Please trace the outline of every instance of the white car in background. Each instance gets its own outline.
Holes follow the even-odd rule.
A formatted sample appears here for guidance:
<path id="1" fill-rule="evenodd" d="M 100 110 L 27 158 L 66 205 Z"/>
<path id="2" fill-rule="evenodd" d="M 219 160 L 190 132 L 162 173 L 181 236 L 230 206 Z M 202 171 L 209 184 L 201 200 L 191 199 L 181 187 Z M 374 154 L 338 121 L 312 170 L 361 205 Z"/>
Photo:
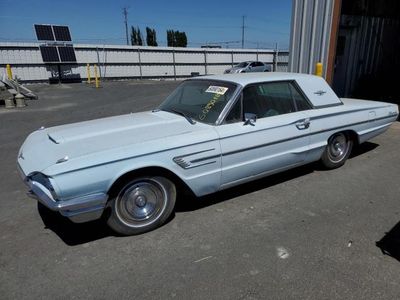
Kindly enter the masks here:
<path id="1" fill-rule="evenodd" d="M 225 70 L 224 74 L 237 73 L 258 72 L 269 72 L 271 71 L 270 66 L 262 62 L 256 61 L 247 61 L 239 63 L 231 68 Z"/>

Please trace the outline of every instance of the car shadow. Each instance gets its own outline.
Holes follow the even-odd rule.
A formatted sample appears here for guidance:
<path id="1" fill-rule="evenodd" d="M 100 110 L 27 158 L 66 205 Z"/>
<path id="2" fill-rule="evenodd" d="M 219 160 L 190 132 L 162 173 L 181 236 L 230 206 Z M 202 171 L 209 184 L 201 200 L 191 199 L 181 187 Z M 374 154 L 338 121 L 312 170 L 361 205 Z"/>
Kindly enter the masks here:
<path id="1" fill-rule="evenodd" d="M 369 141 L 365 142 L 360 145 L 353 147 L 353 149 L 349 158 L 357 157 L 358 156 L 364 154 L 373 150 L 379 146 L 380 145 L 372 142 L 367 142 Z"/>
<path id="2" fill-rule="evenodd" d="M 279 184 L 311 173 L 315 171 L 328 171 L 318 161 L 310 164 L 302 166 L 269 176 L 237 186 L 212 194 L 201 197 L 196 197 L 189 193 L 187 193 L 177 199 L 175 210 L 176 213 L 197 210 L 209 206 L 234 198 L 241 196 Z M 355 146 L 350 156 L 350 159 L 366 153 L 373 150 L 379 146 L 378 144 L 370 142 L 366 142 L 362 144 Z"/>
<path id="3" fill-rule="evenodd" d="M 263 178 L 202 197 L 197 198 L 192 194 L 187 192 L 183 193 L 178 197 L 175 208 L 176 213 L 192 211 L 216 204 L 282 183 L 311 173 L 317 170 L 322 170 L 319 163 L 316 162 Z M 110 236 L 119 236 L 107 226 L 105 221 L 102 219 L 85 223 L 75 223 L 55 212 L 48 209 L 40 204 L 38 204 L 38 210 L 44 224 L 45 228 L 50 230 L 59 236 L 60 239 L 70 246 L 74 246 L 90 242 Z M 350 158 L 356 157 L 373 150 L 380 145 L 370 142 L 366 142 L 354 148 Z M 168 219 L 167 223 L 174 219 L 174 214 Z"/>
<path id="4" fill-rule="evenodd" d="M 60 239 L 66 244 L 70 246 L 74 246 L 94 241 L 110 236 L 115 236 L 115 233 L 107 226 L 106 222 L 102 219 L 84 223 L 74 223 L 67 218 L 62 216 L 58 212 L 52 211 L 38 203 L 38 212 L 42 219 L 45 229 L 49 229 L 59 236 Z"/>
<path id="5" fill-rule="evenodd" d="M 352 149 L 351 153 L 348 159 L 351 159 L 369 152 L 373 150 L 378 147 L 379 147 L 379 144 L 378 144 L 368 141 L 358 145 L 354 145 Z M 325 168 L 322 164 L 316 163 L 315 166 L 315 170 L 322 171 L 330 171 L 330 169 Z"/>
<path id="6" fill-rule="evenodd" d="M 175 212 L 179 213 L 182 212 L 192 211 L 213 205 L 241 196 L 252 193 L 256 191 L 271 187 L 278 184 L 306 175 L 315 171 L 315 164 L 309 164 L 276 174 L 236 186 L 228 189 L 205 196 L 199 197 L 189 194 L 185 194 L 177 199 L 177 202 L 175 208 Z"/>
<path id="7" fill-rule="evenodd" d="M 380 240 L 376 242 L 376 246 L 381 250 L 384 255 L 386 255 L 390 256 L 400 262 L 400 222 L 398 222 L 389 232 L 385 233 L 384 237 Z"/>

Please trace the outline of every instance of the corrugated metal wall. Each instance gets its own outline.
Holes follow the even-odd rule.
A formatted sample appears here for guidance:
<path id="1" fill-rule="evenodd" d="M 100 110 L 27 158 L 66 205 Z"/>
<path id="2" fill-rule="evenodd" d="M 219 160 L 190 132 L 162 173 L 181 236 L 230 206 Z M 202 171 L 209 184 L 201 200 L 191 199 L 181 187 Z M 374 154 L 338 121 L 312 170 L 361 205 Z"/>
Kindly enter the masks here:
<path id="1" fill-rule="evenodd" d="M 335 0 L 293 0 L 292 9 L 292 15 L 291 34 L 289 52 L 289 71 L 293 72 L 313 74 L 315 71 L 315 64 L 322 61 L 324 68 L 324 76 L 326 76 L 326 69 L 328 57 L 329 40 L 331 31 L 333 4 Z"/>
<path id="2" fill-rule="evenodd" d="M 102 77 L 109 78 L 130 78 L 189 77 L 193 71 L 202 74 L 221 74 L 226 69 L 239 62 L 249 60 L 259 60 L 272 65 L 271 69 L 282 71 L 287 71 L 288 51 L 279 51 L 277 56 L 275 50 L 235 49 L 219 49 L 152 47 L 88 45 L 76 44 L 74 46 L 78 64 L 66 65 L 61 66 L 64 73 L 78 74 L 83 78 L 87 78 L 86 64 L 99 64 Z M 5 72 L 5 65 L 10 63 L 14 74 L 24 81 L 43 81 L 57 73 L 57 66 L 44 64 L 37 43 L 0 43 L 0 74 Z"/>
<path id="3" fill-rule="evenodd" d="M 338 50 L 336 54 L 336 68 L 334 78 L 334 87 L 336 92 L 341 96 L 349 97 L 355 95 L 358 97 L 368 97 L 370 93 L 370 85 L 377 86 L 378 81 L 381 81 L 393 72 L 393 70 L 397 71 L 400 61 L 398 51 L 400 43 L 398 39 L 398 34 L 400 27 L 400 19 L 368 16 L 353 16 L 341 15 L 340 26 L 338 38 Z M 389 89 L 380 89 L 379 94 L 382 94 Z"/>

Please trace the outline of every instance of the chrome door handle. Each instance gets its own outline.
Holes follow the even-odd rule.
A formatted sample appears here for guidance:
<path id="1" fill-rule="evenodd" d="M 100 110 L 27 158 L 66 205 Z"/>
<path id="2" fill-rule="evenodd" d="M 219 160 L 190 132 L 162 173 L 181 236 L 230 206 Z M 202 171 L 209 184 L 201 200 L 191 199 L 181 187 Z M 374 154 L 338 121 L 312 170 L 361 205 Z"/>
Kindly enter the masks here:
<path id="1" fill-rule="evenodd" d="M 296 127 L 300 130 L 303 130 L 309 128 L 310 124 L 310 119 L 307 118 L 307 119 L 302 120 L 296 123 Z"/>

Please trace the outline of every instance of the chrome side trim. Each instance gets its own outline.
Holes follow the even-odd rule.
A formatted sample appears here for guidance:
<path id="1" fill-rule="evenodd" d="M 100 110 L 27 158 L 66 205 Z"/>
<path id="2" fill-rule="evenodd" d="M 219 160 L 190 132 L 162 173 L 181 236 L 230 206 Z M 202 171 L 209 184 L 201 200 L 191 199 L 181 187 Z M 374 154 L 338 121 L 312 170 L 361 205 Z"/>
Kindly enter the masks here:
<path id="1" fill-rule="evenodd" d="M 332 107 L 344 105 L 344 103 L 342 102 L 338 102 L 340 103 L 336 103 L 328 104 L 324 105 L 314 106 L 315 109 L 319 109 Z"/>
<path id="2" fill-rule="evenodd" d="M 210 149 L 204 150 L 196 152 L 186 154 L 174 157 L 173 160 L 175 163 L 184 169 L 189 169 L 206 165 L 217 162 L 215 161 L 207 162 L 199 164 L 195 163 L 201 162 L 208 159 L 219 157 L 221 155 L 215 155 L 203 158 L 196 159 L 192 160 L 188 160 L 184 159 L 186 157 L 211 151 L 215 151 L 215 147 Z M 192 164 L 196 164 L 197 165 L 192 165 Z"/>
<path id="3" fill-rule="evenodd" d="M 261 144 L 246 148 L 239 149 L 223 153 L 222 152 L 222 156 L 227 156 L 250 150 L 251 150 L 268 146 L 301 138 L 318 134 L 322 133 L 336 130 L 340 129 L 344 129 L 348 127 L 353 126 L 359 125 L 376 121 L 396 117 L 394 116 L 384 116 L 386 117 L 382 117 L 370 120 L 354 123 L 336 127 L 326 129 L 317 131 L 314 132 L 301 135 L 297 135 L 286 139 L 279 140 L 272 142 Z M 237 136 L 238 135 L 234 135 L 232 136 L 226 137 L 224 138 L 229 138 Z M 387 124 L 388 127 L 391 124 Z M 395 119 L 392 121 L 394 122 L 396 120 Z"/>
<path id="4" fill-rule="evenodd" d="M 208 149 L 195 152 L 189 153 L 182 155 L 180 155 L 174 158 L 181 158 L 193 155 L 202 153 L 211 151 L 215 150 L 215 148 L 212 148 Z"/>
<path id="5" fill-rule="evenodd" d="M 388 107 L 388 105 L 384 106 L 374 107 L 369 108 L 355 109 L 350 111 L 346 111 L 331 113 L 326 114 L 312 117 L 311 116 L 311 120 L 315 120 L 324 118 L 329 117 L 348 114 L 357 112 L 366 111 L 377 109 L 384 108 Z M 315 108 L 325 108 L 330 106 L 319 106 Z M 338 104 L 341 105 L 343 104 Z M 335 105 L 336 107 L 336 104 Z"/>
<path id="6" fill-rule="evenodd" d="M 173 147 L 165 149 L 147 153 L 145 153 L 124 158 L 118 159 L 112 161 L 108 161 L 106 162 L 93 165 L 80 168 L 78 168 L 64 172 L 58 173 L 58 175 L 66 174 L 71 173 L 77 171 L 84 170 L 90 168 L 96 167 L 109 164 L 112 163 L 133 159 L 150 155 L 161 153 L 191 146 L 203 144 L 208 143 L 213 141 L 217 141 L 220 139 L 216 138 L 215 139 L 207 140 L 190 144 L 186 144 L 181 146 Z"/>
<path id="7" fill-rule="evenodd" d="M 174 157 L 173 160 L 175 163 L 184 169 L 190 168 L 191 164 L 190 162 L 185 160 L 181 157 Z"/>
<path id="8" fill-rule="evenodd" d="M 70 157 L 66 156 L 62 158 L 61 158 L 56 161 L 56 164 L 62 163 L 67 161 L 70 159 L 68 158 Z"/>
<path id="9" fill-rule="evenodd" d="M 181 146 L 173 147 L 161 150 L 148 153 L 141 154 L 114 160 L 89 166 L 78 168 L 64 172 L 59 173 L 59 175 L 71 173 L 77 171 L 84 170 L 90 168 L 96 167 L 113 163 L 127 160 L 146 156 L 161 153 L 191 146 L 198 145 L 206 143 L 213 141 L 217 141 L 221 140 L 219 138 L 198 142 L 190 144 L 186 144 Z M 313 134 L 317 134 L 326 131 L 330 131 L 335 129 L 344 128 L 351 126 L 362 124 L 388 118 L 394 118 L 394 116 L 387 116 L 385 117 L 379 118 L 352 124 L 345 125 L 340 127 L 328 129 L 323 131 L 312 133 Z M 234 135 L 222 138 L 221 139 L 231 138 L 232 137 L 242 135 L 248 133 L 243 133 Z M 260 131 L 268 130 L 272 128 L 267 128 L 265 129 L 261 129 Z M 287 125 L 281 125 L 276 127 L 285 126 Z M 315 119 L 315 117 L 309 119 L 311 120 Z M 303 137 L 302 135 L 297 137 Z M 350 111 L 353 112 L 355 111 Z M 327 116 L 322 116 L 325 117 Z"/>

